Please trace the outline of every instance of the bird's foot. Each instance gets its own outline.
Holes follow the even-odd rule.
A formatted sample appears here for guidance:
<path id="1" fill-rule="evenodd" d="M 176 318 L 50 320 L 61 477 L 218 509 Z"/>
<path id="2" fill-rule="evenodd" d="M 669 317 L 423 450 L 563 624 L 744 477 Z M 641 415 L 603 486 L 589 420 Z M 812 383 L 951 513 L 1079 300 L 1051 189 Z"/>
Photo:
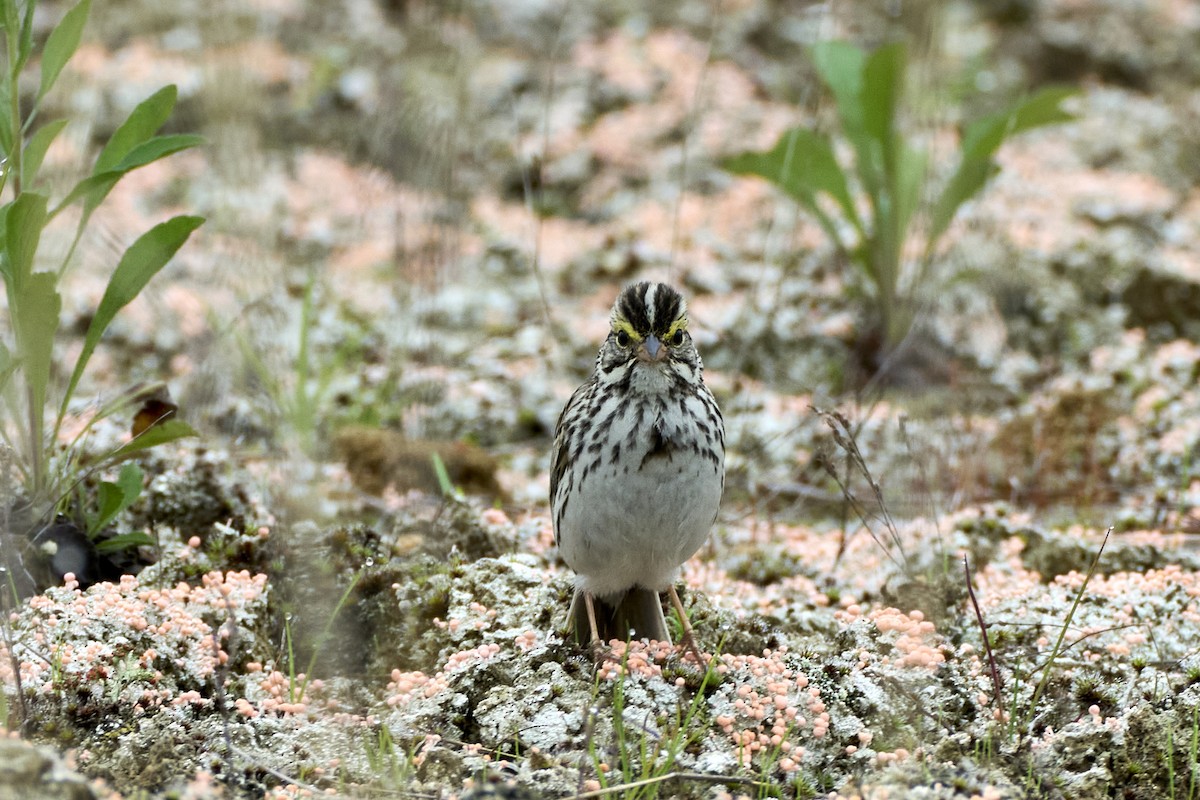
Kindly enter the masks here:
<path id="1" fill-rule="evenodd" d="M 685 657 L 690 654 L 694 659 L 696 664 L 702 668 L 707 669 L 710 660 L 701 652 L 696 643 L 693 630 L 685 610 L 674 587 L 670 586 L 668 590 L 669 596 L 673 606 L 681 621 L 683 632 L 681 644 L 685 651 Z"/>

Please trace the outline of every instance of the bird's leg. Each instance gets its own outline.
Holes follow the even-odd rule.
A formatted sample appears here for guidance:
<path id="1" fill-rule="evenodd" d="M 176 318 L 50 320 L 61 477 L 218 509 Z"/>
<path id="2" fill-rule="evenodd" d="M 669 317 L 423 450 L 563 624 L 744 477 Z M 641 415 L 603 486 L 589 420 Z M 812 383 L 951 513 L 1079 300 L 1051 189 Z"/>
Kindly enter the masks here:
<path id="1" fill-rule="evenodd" d="M 601 639 L 599 635 L 595 612 L 593 595 L 586 590 L 583 594 L 586 611 L 590 628 L 590 634 L 591 638 L 590 643 L 594 658 L 597 664 L 601 663 L 608 654 L 607 645 Z"/>
<path id="2" fill-rule="evenodd" d="M 683 632 L 681 644 L 686 647 L 696 660 L 697 664 L 701 666 L 707 666 L 707 661 L 702 655 L 696 644 L 692 627 L 674 586 L 670 585 L 667 590 L 672 604 L 681 621 Z"/>

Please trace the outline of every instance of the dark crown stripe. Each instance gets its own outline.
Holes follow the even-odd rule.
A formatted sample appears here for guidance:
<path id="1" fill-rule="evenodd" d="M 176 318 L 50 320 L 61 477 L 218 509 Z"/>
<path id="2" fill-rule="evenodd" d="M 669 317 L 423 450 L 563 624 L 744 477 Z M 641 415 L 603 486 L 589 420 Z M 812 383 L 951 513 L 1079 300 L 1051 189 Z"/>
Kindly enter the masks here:
<path id="1" fill-rule="evenodd" d="M 684 304 L 681 295 L 670 286 L 660 283 L 640 282 L 626 288 L 618 298 L 615 309 L 617 317 L 625 319 L 636 331 L 663 335 L 684 312 Z"/>
<path id="2" fill-rule="evenodd" d="M 646 295 L 650 287 L 649 282 L 642 282 L 626 288 L 619 297 L 616 306 L 619 317 L 623 317 L 637 331 L 644 331 L 649 329 L 649 321 L 646 309 Z"/>

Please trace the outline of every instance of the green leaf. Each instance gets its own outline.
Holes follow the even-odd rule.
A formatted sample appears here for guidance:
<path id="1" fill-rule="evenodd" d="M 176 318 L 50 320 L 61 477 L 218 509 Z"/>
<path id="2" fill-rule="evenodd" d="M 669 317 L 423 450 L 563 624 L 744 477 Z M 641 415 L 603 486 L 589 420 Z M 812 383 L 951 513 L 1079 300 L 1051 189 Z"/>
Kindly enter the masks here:
<path id="1" fill-rule="evenodd" d="M 103 459 L 103 463 L 115 463 L 135 454 L 160 445 L 199 435 L 190 425 L 178 419 L 172 418 L 152 426 L 126 444 L 109 454 Z"/>
<path id="2" fill-rule="evenodd" d="M 810 54 L 819 75 L 833 93 L 844 131 L 848 137 L 854 138 L 862 131 L 864 123 L 860 98 L 862 94 L 863 72 L 866 56 L 860 48 L 846 42 L 830 41 L 818 43 L 812 47 Z"/>
<path id="3" fill-rule="evenodd" d="M 177 134 L 151 138 L 134 148 L 114 167 L 113 171 L 124 173 L 148 164 L 175 153 L 203 144 L 206 140 L 202 136 L 191 134 Z"/>
<path id="4" fill-rule="evenodd" d="M 142 546 L 157 547 L 157 541 L 144 532 L 130 532 L 132 533 L 121 534 L 95 542 L 96 550 L 101 554 L 108 554 Z"/>
<path id="5" fill-rule="evenodd" d="M 4 343 L 0 340 L 0 394 L 3 394 L 7 389 L 12 376 L 16 371 L 19 365 L 19 361 L 15 358 Z"/>
<path id="6" fill-rule="evenodd" d="M 85 221 L 109 192 L 125 173 L 114 171 L 109 171 L 92 175 L 78 182 L 64 198 L 49 211 L 48 219 L 52 220 L 66 208 L 82 199 L 88 199 L 85 209 Z"/>
<path id="7" fill-rule="evenodd" d="M 48 272 L 38 272 L 28 276 L 21 289 L 11 301 L 10 309 L 17 345 L 17 351 L 29 390 L 30 412 L 40 414 L 44 406 L 51 373 L 53 345 L 61 310 L 61 299 L 56 289 L 56 275 Z M 32 442 L 35 447 L 42 447 L 40 440 Z"/>
<path id="8" fill-rule="evenodd" d="M 967 129 L 964 135 L 961 148 L 963 159 L 985 159 L 991 156 L 1008 137 L 1033 128 L 1073 120 L 1075 116 L 1059 107 L 1063 100 L 1077 93 L 1076 89 L 1070 87 L 1053 86 L 1042 89 L 1026 99 L 1019 101 L 1007 110 L 975 120 Z"/>
<path id="9" fill-rule="evenodd" d="M 439 453 L 435 451 L 431 453 L 431 460 L 440 489 L 443 495 L 448 498 L 456 498 L 462 495 L 455 486 L 450 478 L 444 462 Z"/>
<path id="10" fill-rule="evenodd" d="M 149 281 L 170 259 L 204 220 L 193 216 L 177 216 L 156 226 L 136 240 L 126 251 L 113 273 L 99 305 L 85 335 L 83 348 L 78 358 L 64 397 L 61 415 L 65 415 L 65 409 L 92 354 L 110 323 L 121 309 L 136 297 Z"/>
<path id="11" fill-rule="evenodd" d="M 964 158 L 950 180 L 942 190 L 930 214 L 929 229 L 926 248 L 927 255 L 932 253 L 940 236 L 947 230 L 960 206 L 978 192 L 995 173 L 998 168 L 990 158 Z"/>
<path id="12" fill-rule="evenodd" d="M 887 152 L 892 143 L 896 107 L 902 94 L 906 64 L 906 50 L 902 42 L 896 42 L 879 48 L 868 57 L 863 68 L 861 98 L 863 126 L 866 133 L 881 144 Z"/>
<path id="13" fill-rule="evenodd" d="M 13 133 L 8 120 L 0 120 L 0 157 L 8 159 L 13 150 Z M 9 86 L 7 81 L 0 76 L 0 108 L 9 108 L 10 102 Z"/>
<path id="14" fill-rule="evenodd" d="M 55 139 L 68 123 L 68 119 L 59 119 L 42 125 L 27 141 L 22 157 L 22 178 L 26 187 L 32 185 L 36 178 L 49 148 Z"/>
<path id="15" fill-rule="evenodd" d="M 124 502 L 124 490 L 113 482 L 103 482 L 98 486 L 96 499 L 97 507 L 96 514 L 88 516 L 87 525 L 89 535 L 93 536 L 103 530 L 122 509 Z"/>
<path id="16" fill-rule="evenodd" d="M 91 0 L 83 0 L 68 11 L 60 22 L 51 32 L 42 51 L 41 68 L 41 79 L 37 97 L 39 102 L 54 84 L 63 69 L 77 49 L 90 11 Z"/>
<path id="17" fill-rule="evenodd" d="M 128 463 L 122 467 L 116 482 L 102 482 L 97 489 L 97 513 L 88 519 L 88 533 L 93 536 L 108 526 L 120 512 L 131 506 L 142 493 L 144 474 L 136 464 Z"/>
<path id="18" fill-rule="evenodd" d="M 4 224 L 6 265 L 4 265 L 5 275 L 14 294 L 20 297 L 24 286 L 31 276 L 40 238 L 47 216 L 45 196 L 34 193 L 22 193 L 8 206 Z"/>
<path id="19" fill-rule="evenodd" d="M 174 85 L 167 85 L 138 105 L 120 127 L 115 131 L 98 156 L 92 174 L 98 174 L 112 170 L 135 148 L 150 139 L 165 123 L 174 107 L 178 92 Z"/>
<path id="20" fill-rule="evenodd" d="M 20 21 L 17 42 L 17 58 L 15 64 L 11 65 L 11 74 L 18 75 L 23 69 L 32 51 L 33 37 L 32 38 L 33 19 L 36 3 L 28 1 L 25 5 L 25 13 Z M 11 27 L 18 28 L 15 16 L 15 3 L 14 6 L 14 16 L 10 17 L 8 13 L 8 3 L 5 3 L 5 28 Z"/>
<path id="21" fill-rule="evenodd" d="M 85 221 L 105 198 L 118 181 L 128 172 L 178 152 L 204 143 L 204 138 L 196 135 L 180 134 L 152 138 L 135 147 L 120 160 L 112 169 L 94 174 L 78 182 L 71 190 L 50 212 L 51 220 L 71 204 L 85 200 L 84 215 Z"/>
<path id="22" fill-rule="evenodd" d="M 926 249 L 927 255 L 932 253 L 940 236 L 947 230 L 960 207 L 983 188 L 998 169 L 992 157 L 1007 137 L 1033 128 L 1068 121 L 1075 117 L 1059 107 L 1062 101 L 1078 91 L 1068 87 L 1046 87 L 1002 112 L 976 120 L 966 129 L 961 146 L 960 164 L 940 194 L 930 215 L 930 226 Z"/>
<path id="23" fill-rule="evenodd" d="M 795 128 L 783 134 L 771 150 L 763 152 L 745 152 L 722 161 L 723 168 L 735 174 L 755 175 L 766 179 L 811 210 L 815 205 L 815 196 L 821 193 L 829 195 L 838 205 L 847 219 L 861 232 L 861 225 L 849 191 L 845 175 L 836 160 L 831 143 L 826 137 L 804 128 Z"/>
<path id="24" fill-rule="evenodd" d="M 129 507 L 140 495 L 143 489 L 144 475 L 141 469 L 137 464 L 130 463 L 124 465 L 118 475 L 116 483 L 122 489 L 125 500 L 125 508 Z"/>

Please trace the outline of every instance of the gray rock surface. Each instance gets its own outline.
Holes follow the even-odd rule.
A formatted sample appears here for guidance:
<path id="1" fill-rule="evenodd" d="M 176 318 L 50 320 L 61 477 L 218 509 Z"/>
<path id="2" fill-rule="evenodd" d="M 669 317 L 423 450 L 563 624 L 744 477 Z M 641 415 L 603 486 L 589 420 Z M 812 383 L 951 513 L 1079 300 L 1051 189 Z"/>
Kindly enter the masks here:
<path id="1" fill-rule="evenodd" d="M 95 800 L 95 795 L 84 777 L 67 766 L 62 759 L 49 748 L 37 746 L 19 739 L 0 739 L 0 800 Z"/>

